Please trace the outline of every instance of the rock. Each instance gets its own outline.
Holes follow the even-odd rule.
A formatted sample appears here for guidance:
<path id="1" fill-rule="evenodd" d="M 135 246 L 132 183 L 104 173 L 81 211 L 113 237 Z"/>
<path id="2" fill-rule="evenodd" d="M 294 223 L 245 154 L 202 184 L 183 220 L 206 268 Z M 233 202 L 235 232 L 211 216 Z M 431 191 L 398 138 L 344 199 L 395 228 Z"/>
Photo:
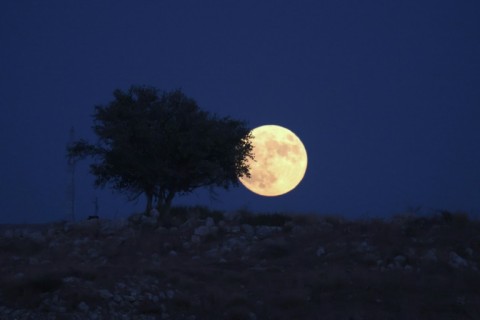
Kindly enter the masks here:
<path id="1" fill-rule="evenodd" d="M 14 236 L 14 232 L 11 230 L 9 229 L 5 231 L 3 235 L 3 237 L 4 237 L 8 239 L 13 238 Z"/>
<path id="2" fill-rule="evenodd" d="M 204 253 L 208 257 L 215 257 L 217 256 L 219 251 L 217 247 L 215 247 L 211 249 Z"/>
<path id="3" fill-rule="evenodd" d="M 167 290 L 166 295 L 169 299 L 172 299 L 175 295 L 174 291 L 172 290 Z"/>
<path id="4" fill-rule="evenodd" d="M 169 256 L 177 256 L 177 252 L 175 250 L 171 250 L 169 253 Z"/>
<path id="5" fill-rule="evenodd" d="M 208 217 L 206 220 L 205 226 L 207 227 L 211 227 L 215 226 L 215 223 L 213 219 L 214 218 Z"/>
<path id="6" fill-rule="evenodd" d="M 191 236 L 191 241 L 192 243 L 196 243 L 197 244 L 201 242 L 201 237 L 199 235 L 195 235 L 195 234 Z"/>
<path id="7" fill-rule="evenodd" d="M 449 254 L 449 265 L 455 268 L 463 268 L 468 267 L 468 261 L 463 258 L 456 253 L 452 251 Z"/>
<path id="8" fill-rule="evenodd" d="M 362 253 L 369 252 L 373 250 L 373 248 L 365 241 L 360 242 L 362 243 L 356 243 L 356 251 Z"/>
<path id="9" fill-rule="evenodd" d="M 153 208 L 150 212 L 150 215 L 155 218 L 158 218 L 159 214 L 159 211 L 158 210 L 154 208 L 154 210 Z"/>
<path id="10" fill-rule="evenodd" d="M 45 242 L 46 239 L 45 238 L 40 232 L 36 231 L 35 232 L 25 233 L 25 237 L 26 237 L 34 241 L 34 242 L 41 243 Z"/>
<path id="11" fill-rule="evenodd" d="M 209 227 L 205 226 L 199 226 L 201 227 L 197 227 L 194 231 L 194 235 L 201 236 L 205 236 L 209 234 Z"/>
<path id="12" fill-rule="evenodd" d="M 114 234 L 119 231 L 127 227 L 128 225 L 128 220 L 126 219 L 116 219 L 114 220 L 102 220 L 101 231 L 103 234 L 110 235 Z"/>
<path id="13" fill-rule="evenodd" d="M 167 232 L 168 230 L 168 229 L 162 226 L 159 226 L 156 230 L 156 232 L 163 233 Z"/>
<path id="14" fill-rule="evenodd" d="M 472 257 L 474 252 L 473 251 L 470 247 L 467 247 L 465 250 L 466 254 L 470 257 Z"/>
<path id="15" fill-rule="evenodd" d="M 17 280 L 23 279 L 25 277 L 24 273 L 20 272 L 18 274 L 17 272 L 14 276 L 14 279 Z"/>
<path id="16" fill-rule="evenodd" d="M 73 277 L 69 276 L 71 277 L 66 277 L 62 279 L 62 282 L 65 284 L 73 283 L 79 280 L 77 279 L 79 278 Z"/>
<path id="17" fill-rule="evenodd" d="M 304 228 L 300 226 L 296 225 L 292 228 L 291 232 L 296 235 L 302 234 L 305 233 L 305 228 Z"/>
<path id="18" fill-rule="evenodd" d="M 324 247 L 320 246 L 316 251 L 316 256 L 319 257 L 324 255 L 325 254 L 325 250 Z"/>
<path id="19" fill-rule="evenodd" d="M 89 248 L 87 252 L 87 256 L 88 255 L 90 259 L 94 259 L 98 257 L 99 257 L 100 254 L 99 253 L 97 249 L 93 248 Z"/>
<path id="20" fill-rule="evenodd" d="M 263 239 L 268 237 L 273 234 L 273 233 L 281 230 L 282 229 L 278 227 L 266 226 L 257 226 L 256 229 L 256 234 L 259 239 Z"/>
<path id="21" fill-rule="evenodd" d="M 239 233 L 241 230 L 242 229 L 238 226 L 234 226 L 230 228 L 226 231 L 228 231 L 232 233 Z"/>
<path id="22" fill-rule="evenodd" d="M 181 225 L 180 228 L 183 229 L 190 228 L 196 225 L 197 221 L 197 219 L 192 217 L 193 218 L 190 218 Z"/>
<path id="23" fill-rule="evenodd" d="M 112 293 L 106 289 L 102 289 L 98 291 L 100 295 L 103 299 L 109 300 L 115 296 Z"/>
<path id="24" fill-rule="evenodd" d="M 143 213 L 135 213 L 137 214 L 132 214 L 128 219 L 128 223 L 135 225 L 141 225 L 149 227 L 156 227 L 157 225 L 157 217 L 152 215 L 148 216 Z"/>
<path id="25" fill-rule="evenodd" d="M 436 262 L 438 260 L 436 254 L 436 250 L 434 249 L 429 249 L 421 258 L 421 260 L 433 262 Z"/>
<path id="26" fill-rule="evenodd" d="M 218 227 L 216 226 L 199 226 L 201 227 L 197 227 L 194 231 L 194 235 L 201 237 L 205 237 L 211 235 L 216 235 L 218 232 Z M 193 239 L 192 240 L 193 242 Z"/>
<path id="27" fill-rule="evenodd" d="M 82 301 L 82 302 L 79 303 L 77 307 L 80 311 L 85 312 L 85 313 L 89 311 L 89 307 L 86 303 Z"/>
<path id="28" fill-rule="evenodd" d="M 119 294 L 115 294 L 113 298 L 114 301 L 120 304 L 123 300 L 121 296 Z"/>
<path id="29" fill-rule="evenodd" d="M 252 236 L 255 234 L 255 230 L 254 229 L 251 225 L 247 224 L 243 224 L 242 223 L 241 228 L 247 235 Z"/>
<path id="30" fill-rule="evenodd" d="M 407 260 L 405 256 L 401 255 L 397 255 L 393 260 L 397 268 L 398 267 L 403 267 L 405 265 L 406 261 Z"/>

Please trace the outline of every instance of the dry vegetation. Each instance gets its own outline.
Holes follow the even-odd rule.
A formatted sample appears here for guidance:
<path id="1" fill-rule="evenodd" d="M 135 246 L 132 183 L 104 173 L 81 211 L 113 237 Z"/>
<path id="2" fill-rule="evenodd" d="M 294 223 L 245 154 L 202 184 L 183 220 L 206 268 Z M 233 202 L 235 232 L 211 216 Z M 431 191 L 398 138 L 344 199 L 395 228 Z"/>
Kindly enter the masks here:
<path id="1" fill-rule="evenodd" d="M 436 319 L 480 319 L 480 275 L 478 269 L 480 258 L 480 221 L 469 219 L 466 214 L 444 212 L 427 217 L 400 215 L 388 220 L 374 219 L 352 221 L 333 216 L 271 214 L 257 215 L 244 211 L 229 216 L 203 208 L 174 208 L 175 220 L 170 228 L 155 228 L 141 219 L 132 219 L 125 223 L 97 220 L 75 223 L 29 226 L 3 226 L 0 230 L 0 319 L 290 319 Z"/>

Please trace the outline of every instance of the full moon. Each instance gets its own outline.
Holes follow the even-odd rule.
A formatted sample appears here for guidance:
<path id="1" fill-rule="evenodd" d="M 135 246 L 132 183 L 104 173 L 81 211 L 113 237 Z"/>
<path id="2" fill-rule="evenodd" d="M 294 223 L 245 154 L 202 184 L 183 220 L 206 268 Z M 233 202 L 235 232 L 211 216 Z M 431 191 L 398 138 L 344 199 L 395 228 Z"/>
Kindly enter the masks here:
<path id="1" fill-rule="evenodd" d="M 291 131 L 283 127 L 275 125 L 266 125 L 255 128 L 251 131 L 254 160 L 248 158 L 248 164 L 250 168 L 250 179 L 245 176 L 238 179 L 246 188 L 255 193 L 264 196 L 278 196 L 287 193 L 295 188 L 301 181 L 305 174 L 307 166 L 307 155 L 305 147 L 299 138 Z"/>

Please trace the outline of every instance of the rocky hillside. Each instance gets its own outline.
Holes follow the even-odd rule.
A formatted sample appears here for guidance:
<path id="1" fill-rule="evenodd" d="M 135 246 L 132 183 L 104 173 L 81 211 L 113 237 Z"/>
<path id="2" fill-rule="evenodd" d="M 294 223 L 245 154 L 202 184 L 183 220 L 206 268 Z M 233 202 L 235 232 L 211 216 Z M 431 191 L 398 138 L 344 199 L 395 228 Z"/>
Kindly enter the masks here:
<path id="1" fill-rule="evenodd" d="M 174 208 L 175 219 L 169 228 L 155 226 L 152 220 L 136 215 L 127 220 L 112 221 L 99 219 L 72 223 L 59 223 L 44 225 L 2 225 L 0 231 L 0 319 L 183 319 L 187 320 L 218 319 L 335 319 L 356 320 L 365 319 L 480 319 L 480 221 L 470 221 L 466 215 L 446 212 L 428 217 L 401 215 L 388 220 L 351 221 L 332 216 L 235 213 L 226 215 L 203 208 Z"/>

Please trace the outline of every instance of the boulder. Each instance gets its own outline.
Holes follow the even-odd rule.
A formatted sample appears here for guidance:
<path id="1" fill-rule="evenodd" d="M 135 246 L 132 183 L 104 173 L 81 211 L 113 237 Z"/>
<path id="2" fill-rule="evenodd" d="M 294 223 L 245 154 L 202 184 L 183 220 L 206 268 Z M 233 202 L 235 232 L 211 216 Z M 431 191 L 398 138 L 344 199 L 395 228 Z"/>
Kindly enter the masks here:
<path id="1" fill-rule="evenodd" d="M 324 255 L 326 251 L 325 250 L 323 246 L 319 246 L 317 250 L 316 251 L 316 256 L 319 257 Z"/>
<path id="2" fill-rule="evenodd" d="M 467 260 L 457 254 L 456 252 L 452 251 L 450 252 L 449 253 L 449 262 L 448 262 L 450 266 L 457 269 L 458 268 L 465 268 L 469 265 Z"/>

